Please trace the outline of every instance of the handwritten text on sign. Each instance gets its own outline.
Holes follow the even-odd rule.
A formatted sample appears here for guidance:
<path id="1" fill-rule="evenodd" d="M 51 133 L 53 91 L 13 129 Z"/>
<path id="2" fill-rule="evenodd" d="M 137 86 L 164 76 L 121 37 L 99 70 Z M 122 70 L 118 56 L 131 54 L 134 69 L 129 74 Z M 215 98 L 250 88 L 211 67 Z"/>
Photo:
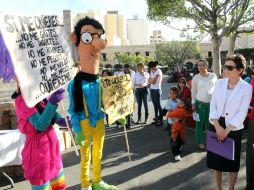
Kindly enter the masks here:
<path id="1" fill-rule="evenodd" d="M 122 118 L 129 114 L 133 112 L 134 104 L 134 98 L 133 91 L 131 83 L 131 79 L 129 75 L 123 75 L 119 76 L 101 77 L 101 83 L 103 94 L 103 103 L 105 111 L 108 115 L 109 116 L 108 120 L 109 124 L 111 124 L 118 119 Z"/>
<path id="2" fill-rule="evenodd" d="M 10 53 L 15 70 L 15 72 L 19 80 L 21 91 L 26 103 L 30 108 L 41 100 L 51 94 L 58 89 L 64 86 L 71 78 L 71 65 L 73 65 L 70 48 L 68 43 L 64 28 L 61 24 L 60 20 L 58 16 L 20 16 L 5 14 L 1 15 L 0 29 L 6 45 Z"/>

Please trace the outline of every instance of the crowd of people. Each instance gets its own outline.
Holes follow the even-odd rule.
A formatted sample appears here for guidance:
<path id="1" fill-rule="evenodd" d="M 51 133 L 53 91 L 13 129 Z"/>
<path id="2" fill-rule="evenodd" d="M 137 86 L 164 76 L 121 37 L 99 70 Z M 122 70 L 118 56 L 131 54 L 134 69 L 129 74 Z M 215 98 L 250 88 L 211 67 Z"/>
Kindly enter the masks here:
<path id="1" fill-rule="evenodd" d="M 168 100 L 164 108 L 161 104 L 161 94 L 162 72 L 158 67 L 158 61 L 152 61 L 147 64 L 149 72 L 145 71 L 145 66 L 142 62 L 137 65 L 137 72 L 133 71 L 129 64 L 125 64 L 122 72 L 118 67 L 113 73 L 108 69 L 102 70 L 101 77 L 130 74 L 137 105 L 137 121 L 133 122 L 131 113 L 124 118 L 117 120 L 116 123 L 119 127 L 125 125 L 126 128 L 130 128 L 132 124 L 148 123 L 148 117 L 152 117 L 148 107 L 148 96 L 150 95 L 153 104 L 154 114 L 152 125 L 159 127 L 163 126 L 163 118 L 167 119 L 165 130 L 168 134 L 172 152 L 176 161 L 180 161 L 182 148 L 185 143 L 186 126 L 190 123 L 195 123 L 195 133 L 196 144 L 199 149 L 207 152 L 207 167 L 213 170 L 217 190 L 222 190 L 222 172 L 229 172 L 229 190 L 233 190 L 235 185 L 240 165 L 241 144 L 244 121 L 249 111 L 249 121 L 247 141 L 246 171 L 247 177 L 247 185 L 246 190 L 254 189 L 254 150 L 253 146 L 254 138 L 254 109 L 253 105 L 254 101 L 252 90 L 254 86 L 254 78 L 244 81 L 241 77 L 246 66 L 246 61 L 242 55 L 236 54 L 227 57 L 224 67 L 222 79 L 218 79 L 214 73 L 210 72 L 207 61 L 203 58 L 196 63 L 199 73 L 194 76 L 190 82 L 183 77 L 179 78 L 176 86 L 168 89 Z M 108 120 L 103 111 L 102 96 L 99 74 L 99 59 L 100 51 L 106 47 L 106 40 L 102 37 L 105 32 L 102 25 L 94 19 L 86 17 L 77 22 L 70 36 L 71 41 L 75 44 L 78 50 L 80 61 L 80 69 L 68 86 L 70 123 L 75 136 L 75 143 L 80 145 L 80 176 L 81 190 L 117 190 L 116 186 L 104 182 L 102 178 L 101 165 L 105 131 L 104 116 Z M 26 135 L 26 140 L 22 154 L 22 163 L 25 178 L 29 181 L 33 190 L 41 190 L 45 189 L 60 190 L 66 189 L 65 179 L 59 145 L 53 126 L 56 123 L 63 126 L 68 124 L 56 111 L 58 105 L 64 95 L 64 90 L 60 89 L 50 95 L 48 99 L 38 102 L 32 109 L 26 105 L 20 89 L 20 84 L 17 79 L 18 88 L 13 97 L 15 101 L 19 130 Z M 234 157 L 230 160 L 208 148 L 206 142 L 206 135 L 208 130 L 216 133 L 215 139 L 220 143 L 218 149 L 222 148 L 223 143 L 230 137 L 234 142 L 233 150 Z M 145 114 L 142 118 L 142 104 L 144 104 Z M 92 168 L 89 167 L 92 159 Z M 195 114 L 195 122 L 192 120 Z"/>
<path id="2" fill-rule="evenodd" d="M 158 67 L 157 69 L 158 61 L 152 61 L 147 64 L 149 73 L 145 71 L 143 63 L 138 64 L 136 74 L 131 70 L 129 64 L 124 65 L 125 74 L 130 74 L 138 108 L 137 110 L 138 118 L 134 124 L 140 124 L 142 120 L 141 108 L 143 102 L 145 110 L 145 118 L 143 124 L 147 123 L 149 112 L 147 104 L 149 94 L 153 104 L 154 112 L 154 116 L 152 124 L 157 127 L 163 126 L 163 118 L 167 118 L 167 125 L 163 128 L 168 132 L 172 153 L 176 161 L 180 161 L 182 147 L 185 143 L 185 134 L 186 126 L 189 126 L 195 122 L 195 136 L 197 147 L 202 151 L 206 151 L 206 135 L 207 131 L 212 131 L 216 132 L 218 140 L 222 142 L 227 138 L 231 138 L 235 141 L 234 153 L 234 160 L 229 160 L 208 150 L 207 151 L 207 167 L 213 169 L 216 185 L 216 189 L 222 189 L 222 172 L 229 172 L 229 190 L 234 189 L 240 165 L 240 158 L 243 123 L 247 115 L 248 109 L 251 113 L 249 115 L 249 131 L 253 131 L 253 117 L 254 109 L 249 110 L 250 100 L 253 105 L 252 92 L 252 88 L 254 85 L 251 75 L 246 79 L 242 79 L 246 62 L 242 55 L 237 54 L 228 57 L 223 68 L 223 79 L 218 79 L 214 73 L 210 72 L 208 62 L 204 59 L 200 59 L 197 63 L 198 73 L 188 82 L 185 77 L 179 77 L 176 87 L 171 87 L 168 91 L 168 100 L 165 107 L 163 108 L 160 100 L 161 92 L 162 72 Z M 246 171 L 247 175 L 247 185 L 246 189 L 250 189 L 254 188 L 253 182 L 250 179 L 254 179 L 253 172 L 254 165 L 253 146 L 253 132 L 248 134 Z M 105 69 L 103 73 L 109 70 Z M 193 119 L 193 113 L 196 115 Z"/>

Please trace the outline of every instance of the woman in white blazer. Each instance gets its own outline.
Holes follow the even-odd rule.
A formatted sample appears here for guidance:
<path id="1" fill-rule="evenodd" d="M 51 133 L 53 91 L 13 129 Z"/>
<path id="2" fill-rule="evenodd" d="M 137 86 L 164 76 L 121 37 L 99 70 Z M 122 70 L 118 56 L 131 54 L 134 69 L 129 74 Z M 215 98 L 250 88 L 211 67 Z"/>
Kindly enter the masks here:
<path id="1" fill-rule="evenodd" d="M 235 142 L 235 155 L 234 160 L 229 160 L 213 153 L 207 150 L 207 167 L 214 170 L 214 175 L 217 189 L 220 190 L 222 189 L 222 172 L 229 172 L 229 189 L 232 190 L 234 189 L 235 184 L 240 165 L 241 142 L 242 138 L 242 130 L 244 127 L 243 123 L 248 111 L 249 106 L 252 94 L 252 87 L 247 83 L 240 78 L 244 70 L 246 62 L 244 57 L 239 54 L 235 54 L 226 58 L 226 61 L 224 67 L 224 75 L 226 78 L 221 79 L 216 82 L 211 101 L 209 119 L 212 125 L 209 129 L 216 132 L 218 140 L 223 141 L 227 137 L 233 138 Z"/>

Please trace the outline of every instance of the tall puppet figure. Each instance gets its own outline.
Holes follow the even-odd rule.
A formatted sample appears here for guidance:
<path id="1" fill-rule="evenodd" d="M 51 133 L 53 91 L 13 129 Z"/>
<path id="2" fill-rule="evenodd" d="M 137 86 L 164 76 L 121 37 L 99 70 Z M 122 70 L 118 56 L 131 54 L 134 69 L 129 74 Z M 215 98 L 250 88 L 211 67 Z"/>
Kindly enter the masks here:
<path id="1" fill-rule="evenodd" d="M 68 88 L 70 104 L 68 111 L 71 117 L 71 121 L 73 126 L 73 130 L 75 134 L 75 142 L 80 145 L 81 158 L 80 169 L 81 170 L 80 177 L 82 190 L 114 190 L 118 189 L 114 185 L 109 185 L 102 181 L 101 174 L 101 168 L 102 152 L 103 148 L 105 131 L 104 118 L 104 113 L 101 109 L 102 103 L 101 90 L 99 76 L 99 65 L 100 51 L 106 47 L 106 41 L 104 37 L 104 30 L 101 24 L 97 21 L 89 17 L 85 17 L 77 22 L 73 33 L 71 33 L 70 37 L 73 43 L 76 44 L 78 50 L 80 61 L 80 70 L 69 84 Z M 92 157 L 93 175 L 92 184 L 90 181 L 90 177 L 89 173 L 90 169 L 91 147 L 93 141 Z"/>

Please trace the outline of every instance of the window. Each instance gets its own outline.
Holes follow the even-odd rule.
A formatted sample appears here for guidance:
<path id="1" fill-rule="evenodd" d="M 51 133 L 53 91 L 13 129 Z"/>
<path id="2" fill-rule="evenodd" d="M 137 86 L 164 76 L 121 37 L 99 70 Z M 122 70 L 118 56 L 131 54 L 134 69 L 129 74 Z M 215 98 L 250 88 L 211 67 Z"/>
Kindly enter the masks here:
<path id="1" fill-rule="evenodd" d="M 135 55 L 138 56 L 139 56 L 140 52 L 135 52 Z"/>
<path id="2" fill-rule="evenodd" d="M 208 57 L 212 57 L 212 51 L 208 51 Z"/>
<path id="3" fill-rule="evenodd" d="M 101 59 L 104 61 L 108 60 L 107 59 L 106 53 L 102 53 L 101 55 Z"/>
<path id="4" fill-rule="evenodd" d="M 149 57 L 148 56 L 150 55 L 150 52 L 149 51 L 145 51 L 145 56 Z"/>

